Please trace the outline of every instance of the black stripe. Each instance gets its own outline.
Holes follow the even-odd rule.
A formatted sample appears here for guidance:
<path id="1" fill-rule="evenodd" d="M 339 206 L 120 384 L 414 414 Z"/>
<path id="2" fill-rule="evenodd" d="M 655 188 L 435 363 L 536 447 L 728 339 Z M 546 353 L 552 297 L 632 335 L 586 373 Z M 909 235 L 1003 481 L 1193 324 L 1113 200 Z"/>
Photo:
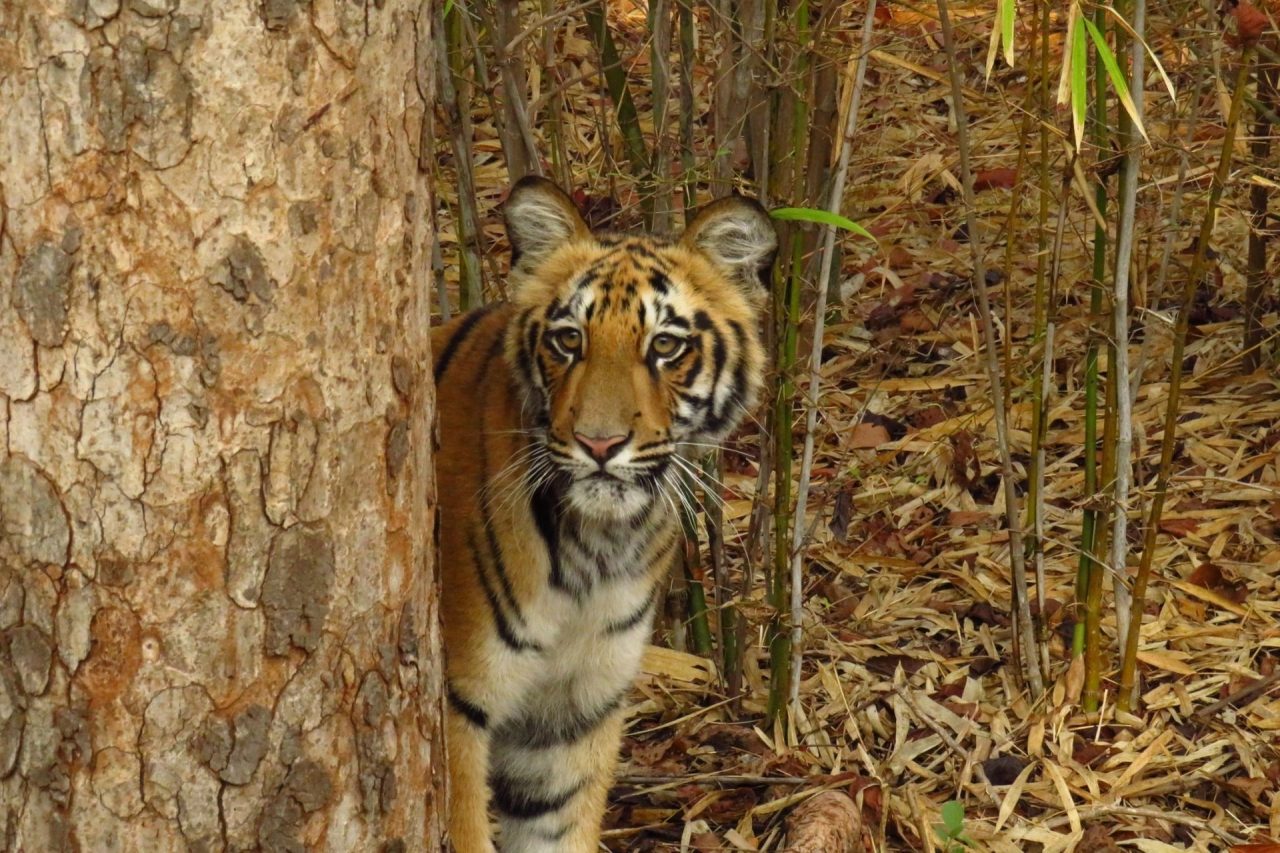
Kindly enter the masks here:
<path id="1" fill-rule="evenodd" d="M 447 690 L 447 696 L 450 706 L 475 726 L 482 729 L 488 725 L 488 715 L 483 709 L 463 698 L 450 685 Z"/>
<path id="2" fill-rule="evenodd" d="M 472 553 L 472 558 L 475 562 L 485 597 L 493 616 L 498 635 L 502 642 L 514 651 L 534 651 L 539 652 L 543 650 L 541 646 L 521 638 L 515 633 L 502 608 L 486 571 L 472 530 L 468 530 L 468 546 Z"/>
<path id="3" fill-rule="evenodd" d="M 686 331 L 690 329 L 690 325 L 688 321 L 682 317 L 676 314 L 668 306 L 664 306 L 665 310 L 662 320 L 662 325 L 672 326 Z"/>
<path id="4" fill-rule="evenodd" d="M 560 794 L 553 796 L 542 796 L 529 790 L 527 783 L 511 779 L 500 774 L 491 779 L 495 808 L 504 815 L 520 819 L 531 820 L 558 811 L 568 804 L 571 799 L 585 787 L 585 780 L 580 781 Z"/>
<path id="5" fill-rule="evenodd" d="M 516 622 L 523 625 L 525 621 L 518 602 L 515 597 L 506 568 L 499 542 L 488 514 L 487 499 L 482 498 L 482 516 L 486 539 L 491 557 L 491 563 L 498 580 L 503 598 Z"/>
<path id="6" fill-rule="evenodd" d="M 433 373 L 435 380 L 439 382 L 464 340 L 468 337 L 475 327 L 492 309 L 498 303 L 491 303 L 470 312 L 461 322 L 453 336 L 449 339 L 434 366 Z"/>
<path id="7" fill-rule="evenodd" d="M 503 722 L 494 735 L 504 742 L 512 744 L 522 749 L 543 750 L 578 742 L 603 725 L 621 705 L 629 690 L 628 686 L 596 708 L 584 711 L 571 705 L 566 706 L 557 717 L 549 718 L 539 715 L 522 715 Z"/>
<path id="8" fill-rule="evenodd" d="M 649 284 L 653 291 L 660 295 L 666 295 L 670 290 L 670 283 L 668 277 L 660 270 L 654 270 L 650 275 L 649 280 Z"/>
<path id="9" fill-rule="evenodd" d="M 615 635 L 627 632 L 638 625 L 647 618 L 654 608 L 656 598 L 651 594 L 646 600 L 644 604 L 633 613 L 622 620 L 609 623 L 605 630 L 607 635 Z"/>
<path id="10" fill-rule="evenodd" d="M 560 559 L 559 526 L 556 508 L 559 503 L 559 496 L 549 484 L 544 484 L 530 497 L 530 506 L 536 526 L 546 548 L 550 565 L 550 581 L 553 587 L 566 591 L 570 591 L 563 574 L 563 570 Z"/>

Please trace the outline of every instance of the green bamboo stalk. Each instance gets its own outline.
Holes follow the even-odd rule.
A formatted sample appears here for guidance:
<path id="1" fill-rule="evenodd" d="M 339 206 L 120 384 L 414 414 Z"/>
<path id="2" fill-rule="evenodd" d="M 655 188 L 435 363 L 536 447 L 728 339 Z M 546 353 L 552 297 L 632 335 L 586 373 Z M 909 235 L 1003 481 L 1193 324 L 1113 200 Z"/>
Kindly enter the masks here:
<path id="1" fill-rule="evenodd" d="M 1240 59 L 1218 167 L 1212 179 L 1207 208 L 1202 222 L 1190 271 L 1185 283 L 1174 333 L 1170 381 L 1161 444 L 1161 457 L 1145 531 L 1142 554 L 1134 584 L 1132 616 L 1122 661 L 1117 707 L 1123 711 L 1131 710 L 1135 700 L 1136 661 L 1146 590 L 1149 583 L 1162 513 L 1171 475 L 1183 370 L 1183 359 L 1190 315 L 1198 285 L 1204 272 L 1207 248 L 1211 237 L 1217 208 L 1230 171 L 1235 139 L 1254 53 L 1253 45 L 1247 43 Z"/>
<path id="2" fill-rule="evenodd" d="M 633 174 L 640 182 L 642 206 L 646 228 L 651 227 L 653 200 L 650 160 L 634 101 L 632 97 L 620 56 L 607 24 L 604 3 L 587 6 L 584 13 L 588 31 L 600 57 L 607 88 L 615 108 L 615 117 L 622 134 L 623 146 Z"/>
<path id="3" fill-rule="evenodd" d="M 695 63 L 694 26 L 692 7 L 688 2 L 679 2 L 678 6 L 679 26 L 679 52 L 680 62 L 679 115 L 680 157 L 682 174 L 684 218 L 686 225 L 691 221 L 697 202 L 693 122 L 694 116 L 693 71 Z"/>
<path id="4" fill-rule="evenodd" d="M 729 584 L 728 571 L 724 556 L 723 537 L 724 524 L 722 503 L 717 497 L 706 493 L 706 487 L 723 482 L 723 455 L 713 451 L 702 462 L 704 494 L 702 507 L 707 534 L 708 547 L 716 593 L 715 603 L 719 616 L 719 638 L 723 676 L 728 695 L 733 696 L 740 693 L 743 675 L 737 623 L 738 613 Z"/>
<path id="5" fill-rule="evenodd" d="M 785 229 L 785 243 L 789 248 L 790 263 L 782 265 L 775 281 L 775 304 L 779 325 L 777 367 L 779 374 L 779 389 L 775 405 L 775 458 L 774 545 L 773 566 L 768 597 L 772 612 L 767 632 L 770 654 L 771 674 L 766 716 L 771 723 L 784 708 L 789 693 L 790 635 L 787 626 L 790 594 L 789 573 L 791 547 L 792 507 L 793 420 L 795 395 L 795 371 L 804 259 L 804 234 L 798 226 Z M 792 195 L 802 205 L 806 178 L 799 167 L 807 136 L 808 104 L 805 95 L 808 84 L 808 62 L 803 52 L 797 52 L 794 71 L 796 80 L 792 97 L 790 148 L 786 153 L 791 165 Z M 806 47 L 809 37 L 809 0 L 799 0 L 793 13 L 795 44 Z"/>
<path id="6" fill-rule="evenodd" d="M 709 658 L 714 652 L 705 589 L 705 572 L 701 563 L 701 552 L 696 514 L 696 491 L 690 477 L 682 474 L 679 478 L 679 487 L 681 494 L 679 501 L 680 515 L 684 538 L 684 546 L 682 550 L 682 564 L 685 576 L 687 600 L 687 624 L 695 652 Z"/>
<path id="7" fill-rule="evenodd" d="M 483 304 L 483 274 L 480 260 L 481 250 L 479 245 L 482 235 L 478 224 L 472 150 L 473 136 L 465 70 L 468 64 L 465 59 L 463 22 L 464 10 L 456 3 L 436 30 L 437 74 L 441 90 L 439 101 L 447 115 L 458 186 L 458 204 L 454 218 L 458 231 L 459 311 L 464 313 Z"/>
<path id="8" fill-rule="evenodd" d="M 1077 622 L 1073 643 L 1073 654 L 1085 653 L 1086 674 L 1083 702 L 1086 711 L 1096 711 L 1100 700 L 1101 668 L 1101 578 L 1103 569 L 1097 560 L 1096 535 L 1098 520 L 1097 423 L 1099 376 L 1100 323 L 1102 315 L 1108 241 L 1108 234 L 1102 223 L 1094 222 L 1093 272 L 1090 290 L 1090 322 L 1085 367 L 1085 460 L 1084 511 L 1076 593 L 1077 601 L 1084 603 L 1085 615 L 1083 623 Z M 1108 151 L 1106 75 L 1099 60 L 1097 46 L 1090 42 L 1090 55 L 1093 95 L 1089 136 L 1091 144 L 1099 156 Z M 1105 222 L 1108 200 L 1105 177 L 1100 173 L 1095 186 L 1095 204 Z M 1106 34 L 1107 18 L 1105 10 L 1100 7 L 1094 10 L 1094 22 L 1100 33 Z"/>

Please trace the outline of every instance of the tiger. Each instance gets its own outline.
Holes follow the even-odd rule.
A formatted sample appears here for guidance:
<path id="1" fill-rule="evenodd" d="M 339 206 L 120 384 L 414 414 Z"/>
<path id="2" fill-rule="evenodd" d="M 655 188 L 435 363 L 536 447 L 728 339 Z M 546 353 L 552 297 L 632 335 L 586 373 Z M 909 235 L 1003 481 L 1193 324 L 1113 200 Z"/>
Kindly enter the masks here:
<path id="1" fill-rule="evenodd" d="M 445 656 L 448 835 L 458 853 L 596 851 L 618 759 L 626 696 L 641 666 L 662 581 L 683 542 L 675 480 L 688 459 L 721 441 L 756 404 L 765 370 L 760 318 L 778 238 L 762 206 L 740 195 L 716 200 L 695 216 L 678 239 L 591 231 L 569 196 L 550 180 L 531 176 L 513 185 L 502 210 L 511 249 L 509 301 L 483 306 L 431 330 L 437 397 L 437 478 L 442 630 Z"/>

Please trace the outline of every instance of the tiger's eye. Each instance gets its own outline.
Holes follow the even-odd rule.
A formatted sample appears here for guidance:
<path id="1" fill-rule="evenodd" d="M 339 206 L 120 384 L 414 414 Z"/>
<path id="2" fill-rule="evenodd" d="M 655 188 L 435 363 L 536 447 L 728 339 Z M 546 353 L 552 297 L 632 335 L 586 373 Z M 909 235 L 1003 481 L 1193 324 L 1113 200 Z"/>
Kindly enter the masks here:
<path id="1" fill-rule="evenodd" d="M 681 348 L 683 341 L 679 338 L 673 335 L 664 333 L 655 336 L 651 344 L 652 351 L 659 357 L 669 357 L 673 355 Z"/>
<path id="2" fill-rule="evenodd" d="M 564 328 L 557 331 L 555 335 L 557 343 L 565 350 L 571 352 L 575 352 L 580 348 L 582 341 L 582 336 L 579 330 L 571 328 Z"/>

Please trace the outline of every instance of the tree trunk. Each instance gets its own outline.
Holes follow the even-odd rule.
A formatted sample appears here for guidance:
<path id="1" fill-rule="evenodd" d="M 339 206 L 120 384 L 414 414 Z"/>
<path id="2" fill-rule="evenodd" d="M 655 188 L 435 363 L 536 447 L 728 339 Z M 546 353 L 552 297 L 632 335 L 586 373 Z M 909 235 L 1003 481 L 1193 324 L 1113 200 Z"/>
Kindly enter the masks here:
<path id="1" fill-rule="evenodd" d="M 434 499 L 428 321 L 431 195 L 420 161 L 429 156 L 430 22 L 426 0 L 232 0 L 0 0 L 0 497 L 0 850 L 438 850 L 442 787 L 441 675 L 433 559 Z"/>

